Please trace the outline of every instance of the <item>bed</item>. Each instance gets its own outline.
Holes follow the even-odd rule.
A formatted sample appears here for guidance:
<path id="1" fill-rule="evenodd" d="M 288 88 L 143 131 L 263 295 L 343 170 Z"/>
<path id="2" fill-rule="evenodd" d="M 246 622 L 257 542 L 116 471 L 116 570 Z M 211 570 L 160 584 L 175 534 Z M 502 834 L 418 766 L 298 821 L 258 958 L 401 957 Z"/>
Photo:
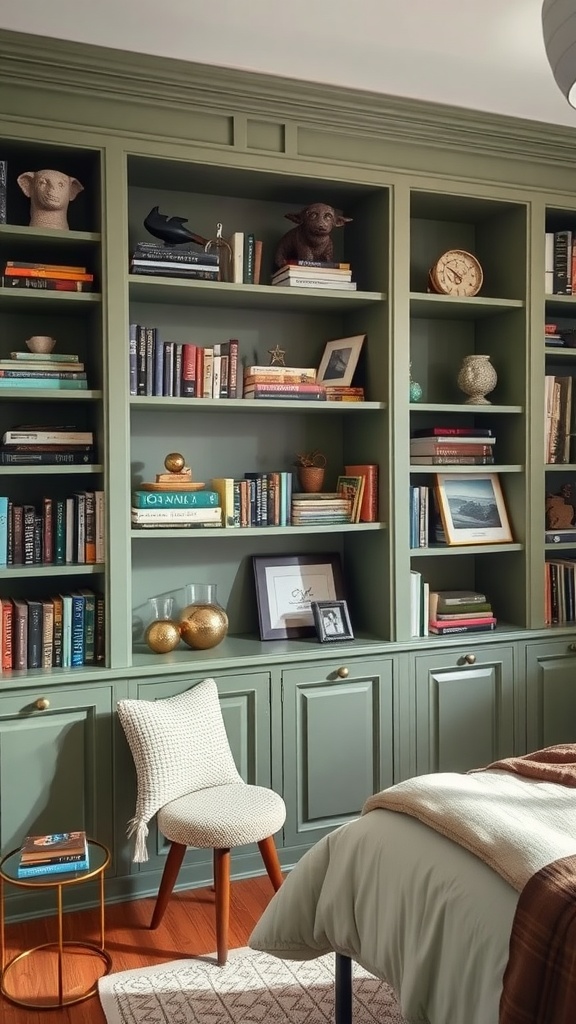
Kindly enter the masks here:
<path id="1" fill-rule="evenodd" d="M 367 800 L 360 818 L 331 832 L 302 857 L 271 902 L 250 937 L 249 946 L 286 959 L 308 959 L 336 952 L 337 1023 L 350 1021 L 349 964 L 352 959 L 393 987 L 408 1024 L 573 1024 L 576 1019 L 576 827 L 576 745 L 563 745 L 506 760 L 468 774 L 443 773 L 407 780 Z"/>

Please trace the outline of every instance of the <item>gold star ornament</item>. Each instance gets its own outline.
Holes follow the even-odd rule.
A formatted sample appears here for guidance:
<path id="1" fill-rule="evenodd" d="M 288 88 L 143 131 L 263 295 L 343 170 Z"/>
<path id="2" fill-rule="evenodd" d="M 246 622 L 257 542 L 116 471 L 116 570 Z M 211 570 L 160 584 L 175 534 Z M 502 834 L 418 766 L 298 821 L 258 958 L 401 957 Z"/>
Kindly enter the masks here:
<path id="1" fill-rule="evenodd" d="M 267 351 L 271 357 L 270 364 L 271 366 L 276 365 L 285 366 L 285 350 L 282 350 L 278 345 L 273 349 Z"/>

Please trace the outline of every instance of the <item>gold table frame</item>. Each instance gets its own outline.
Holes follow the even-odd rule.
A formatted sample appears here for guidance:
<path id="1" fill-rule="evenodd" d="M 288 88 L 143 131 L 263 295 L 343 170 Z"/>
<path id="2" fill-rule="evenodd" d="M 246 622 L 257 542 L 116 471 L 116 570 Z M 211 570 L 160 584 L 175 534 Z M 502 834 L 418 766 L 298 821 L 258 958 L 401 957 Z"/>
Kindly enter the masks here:
<path id="1" fill-rule="evenodd" d="M 66 997 L 63 982 L 63 970 L 64 956 L 73 949 L 86 950 L 104 962 L 106 969 L 99 977 L 109 974 L 112 966 L 112 960 L 105 947 L 104 898 L 104 873 L 110 862 L 110 852 L 103 844 L 91 839 L 87 841 L 89 851 L 94 848 L 101 851 L 101 861 L 96 868 L 36 876 L 32 878 L 19 878 L 6 871 L 5 865 L 20 850 L 13 850 L 0 860 L 0 992 L 7 1000 L 15 1005 L 37 1010 L 61 1008 L 79 1003 L 97 993 L 98 978 L 88 990 L 74 996 Z M 21 888 L 43 889 L 50 888 L 56 890 L 57 915 L 57 941 L 43 944 L 26 949 L 6 962 L 5 921 L 5 884 Z M 58 992 L 53 1001 L 45 1003 L 18 998 L 6 991 L 5 981 L 12 968 L 19 962 L 38 951 L 52 949 L 57 951 Z M 97 878 L 99 882 L 100 944 L 63 938 L 63 889 L 68 886 L 84 883 Z"/>

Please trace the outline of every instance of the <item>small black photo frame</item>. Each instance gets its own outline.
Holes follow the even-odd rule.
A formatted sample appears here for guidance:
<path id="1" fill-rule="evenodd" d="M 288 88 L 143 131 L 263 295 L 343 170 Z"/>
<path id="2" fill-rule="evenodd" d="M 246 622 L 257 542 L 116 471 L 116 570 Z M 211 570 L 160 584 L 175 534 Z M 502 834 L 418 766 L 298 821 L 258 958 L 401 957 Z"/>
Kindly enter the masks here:
<path id="1" fill-rule="evenodd" d="M 321 643 L 355 639 L 354 638 L 346 600 L 338 600 L 334 601 L 312 601 L 311 608 L 318 637 Z"/>

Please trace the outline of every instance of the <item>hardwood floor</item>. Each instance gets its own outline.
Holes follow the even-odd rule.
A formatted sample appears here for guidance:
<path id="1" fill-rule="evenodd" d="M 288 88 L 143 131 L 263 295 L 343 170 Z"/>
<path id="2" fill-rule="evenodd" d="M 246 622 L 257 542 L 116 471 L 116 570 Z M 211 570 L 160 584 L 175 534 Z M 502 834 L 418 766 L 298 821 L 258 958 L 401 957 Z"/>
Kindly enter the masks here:
<path id="1" fill-rule="evenodd" d="M 106 947 L 112 958 L 112 971 L 116 972 L 214 952 L 216 945 L 214 922 L 214 893 L 209 887 L 173 894 L 161 925 L 153 932 L 149 928 L 154 902 L 154 898 L 106 906 Z M 274 893 L 269 878 L 265 876 L 232 883 L 229 940 L 231 949 L 246 945 L 249 934 Z M 36 1010 L 16 1006 L 0 996 L 0 1021 L 4 1024 L 91 1024 L 106 1024 L 99 1000 L 97 994 L 86 1001 L 64 1009 Z M 55 991 L 54 953 L 42 952 L 23 960 L 9 975 L 10 986 L 23 998 L 39 1000 Z M 12 957 L 26 948 L 54 941 L 56 919 L 52 917 L 6 926 L 7 958 Z M 98 959 L 80 953 L 74 955 L 65 975 L 65 984 L 78 992 L 88 987 L 103 968 Z M 86 941 L 99 941 L 97 910 L 65 913 L 64 938 L 75 938 Z"/>

